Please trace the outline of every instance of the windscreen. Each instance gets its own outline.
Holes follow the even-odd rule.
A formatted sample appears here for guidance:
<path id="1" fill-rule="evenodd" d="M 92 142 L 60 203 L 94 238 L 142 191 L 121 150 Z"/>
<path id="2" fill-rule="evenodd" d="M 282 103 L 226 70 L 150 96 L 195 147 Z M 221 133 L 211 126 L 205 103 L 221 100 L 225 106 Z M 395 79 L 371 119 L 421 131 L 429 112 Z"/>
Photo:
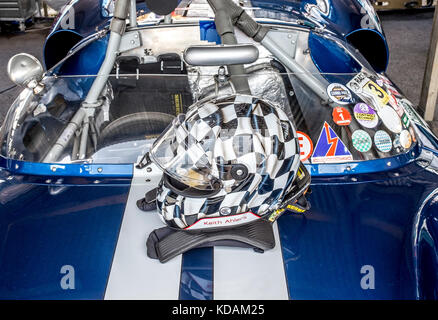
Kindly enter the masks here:
<path id="1" fill-rule="evenodd" d="M 181 74 L 162 74 L 159 69 L 136 73 L 136 68 L 120 69 L 118 74 L 111 75 L 100 99 L 101 104 L 79 121 L 75 120 L 93 80 L 94 76 L 82 76 L 48 77 L 43 80 L 43 91 L 36 93 L 26 88 L 10 108 L 1 130 L 1 156 L 12 159 L 36 162 L 51 162 L 134 163 L 151 149 L 152 145 L 177 116 L 187 114 L 191 108 L 196 108 L 197 101 L 229 96 L 235 93 L 229 82 L 217 83 L 217 67 L 181 69 Z M 392 157 L 408 152 L 416 142 L 415 126 L 421 121 L 411 104 L 387 78 L 364 69 L 357 74 L 311 74 L 326 90 L 326 100 L 320 97 L 302 81 L 303 75 L 286 73 L 272 64 L 262 64 L 251 67 L 245 77 L 250 85 L 251 95 L 280 107 L 295 124 L 300 145 L 302 162 L 310 164 L 341 163 L 355 161 L 364 161 Z M 61 143 L 62 151 L 57 158 L 48 160 L 48 156 Z"/>

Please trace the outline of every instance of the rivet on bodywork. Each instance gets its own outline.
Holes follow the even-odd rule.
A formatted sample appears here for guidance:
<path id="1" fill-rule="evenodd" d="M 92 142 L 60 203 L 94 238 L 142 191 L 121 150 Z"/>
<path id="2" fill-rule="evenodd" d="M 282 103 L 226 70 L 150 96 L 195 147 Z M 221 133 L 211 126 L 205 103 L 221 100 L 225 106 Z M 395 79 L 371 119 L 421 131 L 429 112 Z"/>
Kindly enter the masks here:
<path id="1" fill-rule="evenodd" d="M 152 170 L 152 168 L 148 167 L 146 169 L 147 172 L 151 172 Z"/>
<path id="2" fill-rule="evenodd" d="M 100 174 L 103 170 L 100 166 L 97 170 Z"/>

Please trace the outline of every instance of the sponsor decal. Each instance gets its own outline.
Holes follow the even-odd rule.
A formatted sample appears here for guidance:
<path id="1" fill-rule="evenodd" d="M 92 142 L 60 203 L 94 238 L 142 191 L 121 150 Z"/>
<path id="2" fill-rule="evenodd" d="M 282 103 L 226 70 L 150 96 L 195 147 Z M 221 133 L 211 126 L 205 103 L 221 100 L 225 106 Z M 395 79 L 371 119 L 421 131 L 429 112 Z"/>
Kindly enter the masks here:
<path id="1" fill-rule="evenodd" d="M 392 82 L 386 77 L 382 75 L 379 75 L 380 80 L 385 84 L 388 85 L 392 85 Z"/>
<path id="2" fill-rule="evenodd" d="M 364 127 L 368 128 L 372 128 L 376 127 L 379 121 L 379 119 L 376 113 L 371 107 L 364 103 L 359 103 L 355 105 L 354 110 L 354 115 L 357 121 Z"/>
<path id="3" fill-rule="evenodd" d="M 213 228 L 231 226 L 235 226 L 248 223 L 257 220 L 261 218 L 255 214 L 251 212 L 247 212 L 245 213 L 231 216 L 227 216 L 208 218 L 204 218 L 199 220 L 192 225 L 185 228 L 185 230 L 192 230 L 209 228 Z"/>
<path id="4" fill-rule="evenodd" d="M 271 222 L 275 222 L 281 215 L 285 210 L 286 209 L 279 209 L 275 211 L 269 216 L 268 220 Z"/>
<path id="5" fill-rule="evenodd" d="M 389 95 L 389 105 L 395 109 L 393 110 L 395 110 L 399 109 L 397 101 L 397 98 L 393 95 Z"/>
<path id="6" fill-rule="evenodd" d="M 402 125 L 400 117 L 398 115 L 394 109 L 389 106 L 384 106 L 379 112 L 378 110 L 378 114 L 384 125 L 391 131 L 395 133 L 400 133 L 402 130 Z"/>
<path id="7" fill-rule="evenodd" d="M 326 121 L 322 129 L 317 143 L 313 154 L 311 159 L 313 163 L 334 163 L 339 162 L 352 161 L 353 157 L 345 145 L 342 141 L 336 134 Z"/>
<path id="8" fill-rule="evenodd" d="M 392 95 L 398 96 L 402 96 L 401 95 L 395 88 L 390 85 L 387 84 L 386 87 L 387 91 Z"/>
<path id="9" fill-rule="evenodd" d="M 346 126 L 350 125 L 352 119 L 350 114 L 346 108 L 341 107 L 337 107 L 333 109 L 332 117 L 333 115 L 333 120 L 337 125 L 342 126 Z"/>
<path id="10" fill-rule="evenodd" d="M 383 87 L 384 85 L 384 81 L 381 79 L 377 79 L 376 82 L 379 86 Z"/>
<path id="11" fill-rule="evenodd" d="M 380 32 L 382 32 L 380 25 L 379 19 L 374 8 L 369 1 L 362 0 L 358 0 L 359 3 L 361 7 L 360 13 L 364 15 L 361 20 L 361 28 L 366 29 L 375 29 Z"/>
<path id="12" fill-rule="evenodd" d="M 360 97 L 377 111 L 383 106 L 389 102 L 389 96 L 385 90 L 380 86 L 369 78 L 367 77 L 365 73 L 361 72 L 354 77 L 347 85 L 347 87 L 360 96 Z"/>
<path id="13" fill-rule="evenodd" d="M 417 138 L 416 140 L 416 136 L 413 128 L 412 125 L 409 129 L 410 135 L 411 133 L 412 141 L 415 142 L 416 142 Z"/>
<path id="14" fill-rule="evenodd" d="M 410 120 L 417 124 L 422 125 L 423 127 L 428 129 L 429 128 L 427 124 L 418 114 L 415 110 L 410 102 L 406 99 L 402 99 L 400 100 L 399 101 L 399 106 L 403 108 Z"/>
<path id="15" fill-rule="evenodd" d="M 182 98 L 182 94 L 178 93 L 179 94 L 173 94 L 173 100 L 175 108 L 175 115 L 178 115 L 183 112 Z"/>
<path id="16" fill-rule="evenodd" d="M 365 73 L 361 72 L 360 71 L 347 85 L 347 87 L 351 89 L 353 92 L 358 93 L 358 94 L 362 92 L 362 89 L 369 80 Z"/>
<path id="17" fill-rule="evenodd" d="M 303 162 L 307 161 L 311 156 L 313 152 L 313 144 L 309 136 L 303 132 L 297 131 L 298 138 L 300 147 L 300 160 Z"/>
<path id="18" fill-rule="evenodd" d="M 299 181 L 303 180 L 306 176 L 304 173 L 304 172 L 301 167 L 302 166 L 300 166 L 297 171 L 297 177 Z"/>
<path id="19" fill-rule="evenodd" d="M 400 106 L 397 99 L 394 95 L 391 95 L 390 97 L 390 101 L 389 103 L 391 107 L 395 110 L 400 117 L 405 113 L 404 109 L 401 107 Z"/>
<path id="20" fill-rule="evenodd" d="M 403 130 L 400 134 L 400 142 L 401 146 L 405 149 L 409 149 L 412 144 L 412 139 L 411 135 L 408 130 Z"/>
<path id="21" fill-rule="evenodd" d="M 291 204 L 292 205 L 287 205 L 287 207 L 285 208 L 279 209 L 275 211 L 269 216 L 268 220 L 271 222 L 275 222 L 286 210 L 286 209 L 292 211 L 292 213 L 300 213 L 298 214 L 305 213 L 306 211 L 306 210 L 295 205 Z"/>
<path id="22" fill-rule="evenodd" d="M 376 132 L 374 136 L 374 142 L 378 150 L 382 152 L 387 152 L 391 151 L 392 147 L 392 141 L 390 135 L 386 132 L 382 130 L 380 130 Z"/>
<path id="23" fill-rule="evenodd" d="M 409 128 L 410 124 L 410 122 L 409 118 L 406 114 L 405 112 L 401 117 L 401 120 L 403 124 L 406 127 L 404 128 Z"/>
<path id="24" fill-rule="evenodd" d="M 394 86 L 393 84 L 389 79 L 382 75 L 379 75 L 380 79 L 383 83 L 386 88 L 390 93 L 390 94 L 394 95 L 398 97 L 402 97 L 402 96 L 399 92 Z M 382 85 L 381 85 L 382 87 L 384 86 Z"/>
<path id="25" fill-rule="evenodd" d="M 288 209 L 297 213 L 305 213 L 306 211 L 306 210 L 295 205 L 288 205 L 287 208 Z"/>
<path id="26" fill-rule="evenodd" d="M 352 140 L 354 148 L 360 152 L 366 152 L 370 150 L 372 145 L 372 140 L 370 136 L 366 131 L 362 130 L 357 130 L 353 133 L 352 137 Z"/>
<path id="27" fill-rule="evenodd" d="M 352 102 L 352 96 L 350 91 L 348 88 L 341 84 L 335 83 L 333 83 L 328 86 L 327 91 L 328 94 L 331 99 L 336 103 L 344 105 L 348 104 Z"/>
<path id="28" fill-rule="evenodd" d="M 364 92 L 375 97 L 380 104 L 381 105 L 386 105 L 389 101 L 389 97 L 385 90 L 383 89 L 377 84 L 371 80 L 369 80 L 362 89 L 363 91 Z"/>

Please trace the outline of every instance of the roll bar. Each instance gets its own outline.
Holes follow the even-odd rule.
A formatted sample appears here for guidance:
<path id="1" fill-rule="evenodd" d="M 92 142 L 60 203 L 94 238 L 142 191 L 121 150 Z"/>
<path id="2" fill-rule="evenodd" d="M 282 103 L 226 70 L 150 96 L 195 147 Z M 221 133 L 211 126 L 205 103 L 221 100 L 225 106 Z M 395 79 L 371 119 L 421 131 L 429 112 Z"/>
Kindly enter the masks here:
<path id="1" fill-rule="evenodd" d="M 101 105 L 98 100 L 101 93 L 104 88 L 115 63 L 122 37 L 125 31 L 129 7 L 136 7 L 136 0 L 116 0 L 112 21 L 110 25 L 110 35 L 105 58 L 99 71 L 90 89 L 86 98 L 81 107 L 74 116 L 62 133 L 55 144 L 43 160 L 45 162 L 55 162 L 61 154 L 73 137 L 75 132 L 82 126 L 81 141 L 79 148 L 79 159 L 84 159 L 85 157 L 89 126 L 89 121 L 94 115 L 96 108 Z M 133 14 L 134 10 L 131 10 L 131 23 L 134 19 Z"/>

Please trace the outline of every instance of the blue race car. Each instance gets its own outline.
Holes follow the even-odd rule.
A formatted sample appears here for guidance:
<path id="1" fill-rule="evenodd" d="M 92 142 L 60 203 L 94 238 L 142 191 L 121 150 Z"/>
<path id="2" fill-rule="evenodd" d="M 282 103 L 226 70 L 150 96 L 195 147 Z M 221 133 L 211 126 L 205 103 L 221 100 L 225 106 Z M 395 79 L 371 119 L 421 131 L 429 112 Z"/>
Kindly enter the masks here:
<path id="1" fill-rule="evenodd" d="M 34 57 L 20 53 L 9 60 L 8 74 L 23 90 L 9 110 L 0 132 L 0 298 L 7 299 L 437 299 L 438 293 L 438 140 L 395 84 L 385 75 L 389 54 L 381 24 L 368 0 L 256 0 L 252 1 L 214 0 L 148 1 L 141 3 L 131 0 L 72 0 L 60 13 L 44 46 L 44 67 Z M 256 212 L 246 212 L 238 218 L 200 216 L 196 222 L 176 215 L 186 229 L 208 220 L 244 229 L 246 222 L 263 221 L 272 226 L 271 247 L 248 241 L 241 233 L 232 239 L 246 245 L 236 246 L 224 241 L 199 242 L 199 233 L 186 232 L 188 241 L 174 242 L 175 252 L 164 257 L 147 246 L 154 231 L 163 227 L 150 192 L 159 186 L 164 170 L 148 157 L 163 132 L 201 102 L 230 97 L 243 93 L 280 109 L 294 125 L 300 166 L 295 173 L 311 176 L 310 190 L 305 195 L 310 206 L 278 209 L 266 219 Z M 201 173 L 190 172 L 192 179 Z"/>

